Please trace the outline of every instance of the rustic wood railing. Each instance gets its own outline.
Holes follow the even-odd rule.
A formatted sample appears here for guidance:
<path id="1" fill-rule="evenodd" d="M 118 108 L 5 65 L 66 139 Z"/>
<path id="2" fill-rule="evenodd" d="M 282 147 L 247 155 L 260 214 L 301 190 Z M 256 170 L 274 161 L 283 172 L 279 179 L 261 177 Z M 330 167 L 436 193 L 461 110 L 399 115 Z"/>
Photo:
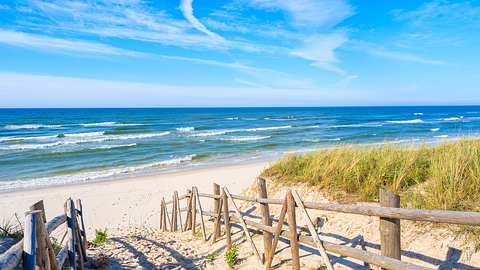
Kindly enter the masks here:
<path id="1" fill-rule="evenodd" d="M 77 209 L 72 199 L 68 199 L 65 203 L 64 207 L 65 213 L 55 217 L 47 222 L 43 201 L 40 201 L 31 206 L 29 211 L 25 213 L 24 238 L 5 252 L 0 255 L 0 269 L 5 270 L 17 269 L 17 267 L 28 270 L 58 270 L 63 268 L 68 257 L 68 268 L 73 270 L 78 269 L 83 270 L 86 259 L 86 251 L 87 243 L 82 204 L 80 199 L 77 200 Z M 58 244 L 61 248 L 59 252 L 55 255 L 54 247 L 50 237 L 50 234 L 64 223 L 66 224 L 66 231 L 61 240 Z M 64 245 L 62 243 L 66 240 Z"/>
<path id="2" fill-rule="evenodd" d="M 197 214 L 198 212 L 203 240 L 214 244 L 220 236 L 222 224 L 224 228 L 227 249 L 232 246 L 231 228 L 232 224 L 241 228 L 249 243 L 253 252 L 258 258 L 260 268 L 270 270 L 279 238 L 289 240 L 292 259 L 292 270 L 300 269 L 299 244 L 312 247 L 318 250 L 327 269 L 333 269 L 328 253 L 332 253 L 362 261 L 366 264 L 378 266 L 383 269 L 402 270 L 408 269 L 419 270 L 430 269 L 425 267 L 406 262 L 401 260 L 401 246 L 400 219 L 416 221 L 480 226 L 480 212 L 470 212 L 400 208 L 400 200 L 398 195 L 382 190 L 380 192 L 380 206 L 369 206 L 365 205 L 325 203 L 303 201 L 295 190 L 288 191 L 284 199 L 268 199 L 265 179 L 257 179 L 258 197 L 250 197 L 230 194 L 226 187 L 220 188 L 218 184 L 213 184 L 213 194 L 199 193 L 197 187 L 192 187 L 185 195 L 179 196 L 175 191 L 172 200 L 166 201 L 162 197 L 160 216 L 160 229 L 174 231 L 184 231 L 191 230 L 195 235 L 197 224 Z M 371 252 L 361 249 L 338 244 L 322 240 L 308 213 L 307 209 L 321 210 L 369 216 L 377 216 L 380 220 L 380 254 Z M 241 212 L 237 206 L 235 200 L 250 202 L 259 204 L 261 216 L 254 216 Z M 298 228 L 296 224 L 297 210 L 308 221 L 306 230 L 310 235 L 298 234 Z M 261 232 L 263 236 L 263 254 L 260 253 L 251 237 L 251 233 Z M 214 199 L 213 212 L 203 210 L 201 204 L 200 197 Z M 208 216 L 214 221 L 212 233 L 207 237 L 204 221 L 204 216 Z M 282 209 L 278 218 L 273 218 L 270 214 L 269 205 L 281 205 Z M 186 208 L 180 208 L 180 200 L 186 200 Z M 186 212 L 186 219 L 183 225 L 181 212 Z M 169 214 L 167 208 L 168 204 L 173 206 Z M 283 228 L 286 222 L 288 229 Z"/>

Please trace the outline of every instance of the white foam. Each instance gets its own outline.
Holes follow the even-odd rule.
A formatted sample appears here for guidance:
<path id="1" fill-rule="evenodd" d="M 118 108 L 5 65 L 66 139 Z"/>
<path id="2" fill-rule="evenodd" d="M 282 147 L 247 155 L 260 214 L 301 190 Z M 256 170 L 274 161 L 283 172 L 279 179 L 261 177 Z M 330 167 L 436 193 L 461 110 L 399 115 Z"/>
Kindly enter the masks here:
<path id="1" fill-rule="evenodd" d="M 461 121 L 464 117 L 462 116 L 460 117 L 453 117 L 441 119 L 444 121 Z"/>
<path id="2" fill-rule="evenodd" d="M 429 130 L 433 132 L 437 132 L 441 129 L 439 128 L 433 128 Z"/>
<path id="3" fill-rule="evenodd" d="M 108 122 L 100 122 L 96 123 L 86 123 L 80 124 L 81 126 L 88 127 L 105 127 L 122 126 L 136 126 L 141 125 L 143 124 L 126 123 Z"/>
<path id="4" fill-rule="evenodd" d="M 329 127 L 336 128 L 342 128 L 359 127 L 380 127 L 384 126 L 382 124 L 372 123 L 367 123 L 363 124 L 353 124 L 337 125 L 331 126 Z"/>
<path id="5" fill-rule="evenodd" d="M 190 132 L 195 130 L 195 128 L 193 127 L 179 127 L 181 128 L 176 128 L 177 131 L 182 132 Z"/>
<path id="6" fill-rule="evenodd" d="M 128 144 L 110 145 L 106 145 L 92 148 L 90 149 L 99 150 L 106 150 L 118 148 L 124 148 L 137 146 L 137 143 L 131 143 L 133 144 Z"/>
<path id="7" fill-rule="evenodd" d="M 413 113 L 413 115 L 417 116 L 421 116 L 424 114 L 420 112 L 415 112 L 417 113 Z"/>
<path id="8" fill-rule="evenodd" d="M 398 124 L 413 124 L 424 123 L 424 121 L 420 119 L 415 119 L 411 120 L 398 120 L 390 121 L 386 121 L 387 123 Z"/>
<path id="9" fill-rule="evenodd" d="M 438 135 L 440 136 L 435 136 L 435 138 L 447 138 L 450 136 L 448 135 Z"/>
<path id="10" fill-rule="evenodd" d="M 7 125 L 3 127 L 6 129 L 12 130 L 23 129 L 32 129 L 49 128 L 55 129 L 61 127 L 61 125 L 52 125 L 34 124 L 25 124 L 23 125 Z"/>
<path id="11" fill-rule="evenodd" d="M 265 117 L 264 120 L 280 121 L 293 121 L 298 119 L 292 117 L 282 118 L 275 118 Z"/>
<path id="12" fill-rule="evenodd" d="M 223 138 L 220 140 L 227 141 L 235 141 L 239 142 L 246 141 L 253 141 L 262 140 L 270 138 L 270 136 L 242 136 L 240 137 Z"/>
<path id="13" fill-rule="evenodd" d="M 45 186 L 63 185 L 77 183 L 82 183 L 120 175 L 160 167 L 168 167 L 191 161 L 197 155 L 186 155 L 188 156 L 179 157 L 161 161 L 136 166 L 122 167 L 105 170 L 65 175 L 24 180 L 9 181 L 3 182 L 0 186 L 0 192 L 11 191 L 20 189 L 33 188 Z"/>
<path id="14" fill-rule="evenodd" d="M 239 117 L 229 117 L 227 118 L 225 119 L 227 120 L 239 120 Z"/>
<path id="15" fill-rule="evenodd" d="M 192 137 L 205 137 L 212 136 L 223 135 L 227 133 L 227 131 L 208 131 L 210 132 L 205 132 L 189 135 Z"/>
<path id="16" fill-rule="evenodd" d="M 292 128 L 291 124 L 286 126 L 278 126 L 268 127 L 254 128 L 244 129 L 239 131 L 246 131 L 250 132 L 257 131 L 263 131 L 274 130 L 285 129 Z"/>

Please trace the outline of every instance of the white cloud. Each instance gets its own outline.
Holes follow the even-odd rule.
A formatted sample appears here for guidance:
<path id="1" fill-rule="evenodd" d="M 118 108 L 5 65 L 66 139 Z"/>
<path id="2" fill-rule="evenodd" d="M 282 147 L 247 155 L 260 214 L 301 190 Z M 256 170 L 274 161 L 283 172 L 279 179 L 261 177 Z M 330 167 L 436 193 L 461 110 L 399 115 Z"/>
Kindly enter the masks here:
<path id="1" fill-rule="evenodd" d="M 180 8 L 184 16 L 193 26 L 193 27 L 202 32 L 215 39 L 219 41 L 223 41 L 223 38 L 217 34 L 212 32 L 205 27 L 193 14 L 193 9 L 192 4 L 193 0 L 181 0 L 181 3 Z"/>
<path id="2" fill-rule="evenodd" d="M 250 4 L 256 7 L 276 10 L 279 9 L 284 11 L 291 16 L 293 22 L 298 25 L 303 25 L 327 27 L 334 26 L 353 14 L 353 8 L 343 0 L 266 0 L 248 0 Z"/>
<path id="3" fill-rule="evenodd" d="M 346 34 L 342 32 L 336 32 L 338 33 L 326 34 L 320 34 L 312 36 L 308 38 L 304 41 L 303 47 L 296 49 L 291 52 L 292 55 L 303 58 L 307 60 L 312 61 L 312 65 L 316 67 L 336 73 L 340 75 L 344 75 L 347 73 L 337 66 L 339 62 L 335 54 L 335 50 L 344 44 L 347 40 Z"/>
<path id="4" fill-rule="evenodd" d="M 33 34 L 21 32 L 0 29 L 0 43 L 7 44 L 7 45 L 38 49 L 51 51 L 74 52 L 79 52 L 91 54 L 107 55 L 126 56 L 133 57 L 144 56 L 144 54 L 134 51 L 122 49 L 100 43 L 66 39 L 54 38 L 42 35 Z"/>

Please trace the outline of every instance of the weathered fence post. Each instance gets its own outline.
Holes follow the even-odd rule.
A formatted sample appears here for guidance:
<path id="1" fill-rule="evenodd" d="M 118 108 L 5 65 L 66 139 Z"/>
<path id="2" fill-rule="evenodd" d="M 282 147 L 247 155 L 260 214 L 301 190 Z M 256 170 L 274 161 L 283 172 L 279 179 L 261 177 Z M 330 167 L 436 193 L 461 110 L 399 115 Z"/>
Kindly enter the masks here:
<path id="1" fill-rule="evenodd" d="M 297 231 L 296 224 L 296 217 L 295 202 L 291 191 L 288 191 L 287 196 L 287 208 L 288 222 L 290 239 L 290 243 L 292 259 L 292 269 L 296 270 L 300 270 L 299 253 L 299 248 Z"/>
<path id="2" fill-rule="evenodd" d="M 213 213 L 218 213 L 218 212 L 220 205 L 220 198 L 214 198 L 214 204 Z M 214 183 L 213 184 L 213 195 L 216 196 L 220 196 L 220 187 L 218 184 Z M 215 236 L 214 234 L 213 239 L 216 238 L 220 237 L 220 230 L 214 230 Z M 214 220 L 216 222 L 218 222 L 220 221 Z"/>
<path id="3" fill-rule="evenodd" d="M 381 254 L 385 256 L 400 260 L 401 258 L 400 219 L 392 218 L 387 218 L 381 217 L 380 220 L 381 249 Z M 384 207 L 391 207 L 400 208 L 400 197 L 392 192 L 380 190 L 380 205 Z"/>
<path id="4" fill-rule="evenodd" d="M 185 227 L 184 231 L 191 229 L 192 222 L 192 218 L 191 216 L 192 212 L 191 208 L 192 208 L 192 191 L 187 189 L 187 199 L 188 197 L 187 206 L 187 214 L 184 229 Z"/>
<path id="5" fill-rule="evenodd" d="M 34 211 L 29 211 L 25 213 L 25 224 L 24 233 L 23 256 L 23 266 L 25 270 L 34 270 L 36 267 L 36 261 L 37 253 L 36 255 L 37 237 L 37 225 L 42 214 L 38 209 Z"/>
<path id="6" fill-rule="evenodd" d="M 71 270 L 75 270 L 77 269 L 76 260 L 76 248 L 75 225 L 75 206 L 73 201 L 71 198 L 67 200 L 66 204 L 66 208 L 67 224 L 68 245 L 68 249 L 69 269 Z"/>
<path id="7" fill-rule="evenodd" d="M 45 242 L 44 242 L 47 255 L 47 258 L 45 258 L 46 262 L 45 263 L 45 267 L 46 269 L 57 270 L 58 268 L 56 264 L 56 257 L 54 253 L 53 246 L 52 244 L 46 228 L 46 222 L 47 222 L 43 200 L 41 200 L 31 206 L 29 210 L 38 210 L 42 211 L 42 222 L 38 222 L 39 228 L 39 230 L 42 230 L 44 236 Z"/>
<path id="8" fill-rule="evenodd" d="M 172 196 L 172 215 L 171 228 L 170 228 L 172 233 L 173 232 L 177 231 L 177 206 L 175 198 L 175 191 Z"/>
<path id="9" fill-rule="evenodd" d="M 80 222 L 81 230 L 80 229 L 82 247 L 83 251 L 83 254 L 86 254 L 87 246 L 87 240 L 85 227 L 84 222 L 84 215 L 82 201 L 79 199 L 76 200 L 80 218 Z M 84 258 L 85 263 L 87 260 L 86 255 Z"/>
<path id="10" fill-rule="evenodd" d="M 231 230 L 229 214 L 228 199 L 226 194 L 225 191 L 222 191 L 222 196 L 221 194 L 223 207 L 224 223 L 225 231 L 227 243 L 227 249 L 230 249 L 232 246 L 231 234 Z"/>
<path id="11" fill-rule="evenodd" d="M 272 250 L 272 234 L 269 232 L 263 231 L 264 254 L 263 261 L 265 262 L 265 258 L 269 258 L 271 250 Z M 268 203 L 260 203 L 260 208 L 262 217 L 262 221 L 264 225 L 268 226 L 272 226 L 272 220 L 270 216 L 269 208 Z M 267 199 L 268 198 L 267 193 L 266 181 L 262 178 L 258 178 L 257 180 L 258 196 L 259 198 L 263 198 Z"/>
<path id="12" fill-rule="evenodd" d="M 163 201 L 161 201 L 160 206 L 160 230 L 163 231 L 164 231 L 164 208 Z"/>
<path id="13" fill-rule="evenodd" d="M 192 210 L 191 219 L 191 223 L 192 235 L 195 235 L 196 229 L 196 199 L 196 195 L 194 191 L 195 189 L 195 187 L 192 187 L 192 203 L 191 212 Z"/>

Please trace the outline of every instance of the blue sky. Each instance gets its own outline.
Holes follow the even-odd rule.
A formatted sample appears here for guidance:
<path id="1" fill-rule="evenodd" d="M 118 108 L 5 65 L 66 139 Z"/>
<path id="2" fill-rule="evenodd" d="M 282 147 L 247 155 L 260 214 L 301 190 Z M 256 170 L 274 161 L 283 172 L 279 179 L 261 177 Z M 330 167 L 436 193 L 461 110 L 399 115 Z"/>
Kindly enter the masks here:
<path id="1" fill-rule="evenodd" d="M 86 1 L 50 0 L 0 0 L 0 107 L 122 107 L 167 106 L 292 106 L 480 104 L 480 1 L 413 1 L 281 0 L 237 0 L 227 1 L 205 0 L 108 0 Z"/>

